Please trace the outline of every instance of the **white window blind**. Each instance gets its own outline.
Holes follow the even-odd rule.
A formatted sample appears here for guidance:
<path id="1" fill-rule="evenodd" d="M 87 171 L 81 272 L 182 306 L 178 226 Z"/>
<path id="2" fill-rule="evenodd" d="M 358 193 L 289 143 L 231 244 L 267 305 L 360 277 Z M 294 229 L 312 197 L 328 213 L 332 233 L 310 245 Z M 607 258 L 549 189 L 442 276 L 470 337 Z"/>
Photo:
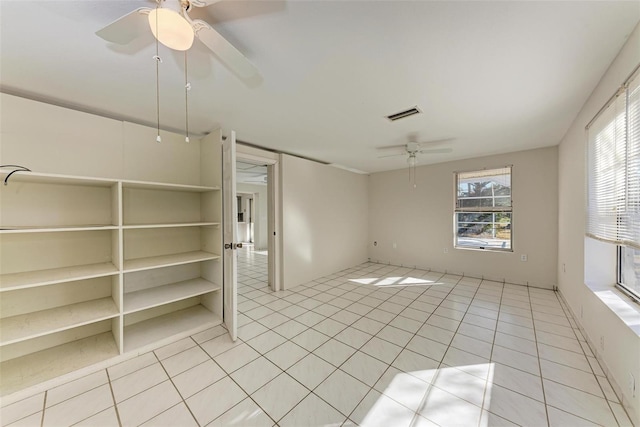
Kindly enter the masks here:
<path id="1" fill-rule="evenodd" d="M 492 250 L 511 250 L 512 203 L 511 192 L 511 166 L 502 168 L 456 173 L 456 202 L 454 215 L 455 237 L 455 248 L 487 249 Z"/>
<path id="2" fill-rule="evenodd" d="M 629 245 L 640 249 L 640 74 L 636 74 L 635 78 L 630 81 L 627 91 L 628 95 L 627 106 L 628 125 L 627 140 L 627 205 L 628 213 L 625 217 L 626 222 L 625 227 L 629 236 Z"/>
<path id="3" fill-rule="evenodd" d="M 640 248 L 640 90 L 638 84 L 640 80 L 636 75 L 618 94 L 591 124 L 588 130 L 588 177 L 587 236 L 617 244 L 632 246 Z"/>
<path id="4" fill-rule="evenodd" d="M 461 172 L 457 173 L 457 188 L 456 211 L 511 211 L 511 166 L 507 167 L 467 172 Z"/>

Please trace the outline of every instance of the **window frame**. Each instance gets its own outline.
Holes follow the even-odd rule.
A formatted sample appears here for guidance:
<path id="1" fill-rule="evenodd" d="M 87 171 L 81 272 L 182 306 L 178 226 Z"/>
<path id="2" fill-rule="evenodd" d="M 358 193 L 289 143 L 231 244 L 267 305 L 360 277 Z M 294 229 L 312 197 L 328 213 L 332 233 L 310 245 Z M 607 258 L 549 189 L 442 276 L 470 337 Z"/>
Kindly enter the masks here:
<path id="1" fill-rule="evenodd" d="M 636 303 L 640 303 L 640 288 L 636 289 L 624 283 L 626 258 L 625 250 L 640 250 L 637 232 L 633 225 L 628 225 L 629 217 L 629 198 L 634 201 L 636 210 L 638 205 L 639 188 L 637 184 L 630 186 L 629 181 L 637 177 L 637 171 L 630 174 L 630 165 L 629 155 L 640 155 L 637 144 L 638 133 L 640 128 L 640 122 L 631 121 L 640 117 L 637 113 L 640 105 L 636 103 L 632 109 L 629 105 L 630 97 L 630 88 L 634 87 L 634 93 L 640 90 L 637 79 L 640 78 L 640 65 L 638 65 L 625 81 L 602 107 L 586 126 L 587 141 L 586 148 L 586 192 L 587 196 L 586 205 L 586 236 L 597 240 L 601 240 L 615 245 L 616 256 L 615 275 L 615 287 Z M 592 173 L 600 173 L 592 171 L 591 165 L 592 159 L 601 154 L 593 149 L 591 144 L 596 144 L 599 133 L 595 133 L 593 141 L 590 133 L 592 127 L 602 115 L 609 114 L 610 107 L 615 109 L 620 99 L 624 102 L 624 107 L 618 115 L 614 114 L 612 120 L 602 127 L 601 132 L 613 123 L 614 130 L 620 114 L 624 114 L 623 131 L 623 144 L 625 155 L 624 178 L 622 191 L 624 195 L 623 200 L 618 197 L 617 201 L 623 208 L 616 209 L 616 214 L 611 217 L 611 225 L 607 232 L 592 228 L 591 221 L 600 226 L 603 222 L 598 222 L 590 217 L 598 212 L 591 207 L 592 189 Z M 637 210 L 631 211 L 632 217 L 638 214 Z M 637 160 L 634 156 L 634 166 L 638 166 Z M 636 97 L 635 103 L 640 102 Z M 613 144 L 618 144 L 617 139 Z M 630 115 L 633 109 L 634 115 Z M 604 157 L 609 153 L 605 152 Z"/>
<path id="2" fill-rule="evenodd" d="M 513 165 L 504 165 L 506 166 L 487 167 L 480 169 L 476 169 L 461 171 L 454 171 L 454 177 L 453 228 L 453 245 L 454 249 L 508 253 L 514 252 L 513 245 Z M 509 172 L 510 191 L 509 198 L 510 202 L 509 206 L 480 207 L 474 210 L 467 207 L 459 207 L 459 198 L 458 194 L 459 186 L 459 177 L 461 174 L 480 173 L 495 170 L 500 170 L 508 168 Z M 458 217 L 460 213 L 479 213 L 477 214 L 489 213 L 494 214 L 505 213 L 510 215 L 510 220 L 509 247 L 505 248 L 488 245 L 484 246 L 480 244 L 476 245 L 459 245 L 459 237 L 458 233 L 459 229 L 458 224 L 459 224 Z M 493 221 L 494 228 L 497 222 Z"/>
<path id="3" fill-rule="evenodd" d="M 633 289 L 629 286 L 626 285 L 623 281 L 623 259 L 624 261 L 623 251 L 626 246 L 620 245 L 616 245 L 616 286 L 619 290 L 625 294 L 635 302 L 640 304 L 640 291 Z"/>

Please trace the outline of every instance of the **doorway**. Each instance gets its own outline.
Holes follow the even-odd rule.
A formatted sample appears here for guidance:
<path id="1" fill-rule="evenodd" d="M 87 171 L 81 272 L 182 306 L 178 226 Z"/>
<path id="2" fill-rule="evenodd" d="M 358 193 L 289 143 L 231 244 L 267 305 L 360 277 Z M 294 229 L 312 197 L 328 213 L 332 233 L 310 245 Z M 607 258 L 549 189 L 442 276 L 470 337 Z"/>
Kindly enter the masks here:
<path id="1" fill-rule="evenodd" d="M 238 237 L 243 246 L 238 252 L 238 295 L 257 289 L 268 291 L 274 291 L 279 290 L 279 285 L 276 259 L 278 254 L 275 239 L 276 210 L 275 195 L 277 176 L 277 161 L 268 158 L 263 159 L 237 152 L 236 165 L 236 195 L 238 202 Z"/>

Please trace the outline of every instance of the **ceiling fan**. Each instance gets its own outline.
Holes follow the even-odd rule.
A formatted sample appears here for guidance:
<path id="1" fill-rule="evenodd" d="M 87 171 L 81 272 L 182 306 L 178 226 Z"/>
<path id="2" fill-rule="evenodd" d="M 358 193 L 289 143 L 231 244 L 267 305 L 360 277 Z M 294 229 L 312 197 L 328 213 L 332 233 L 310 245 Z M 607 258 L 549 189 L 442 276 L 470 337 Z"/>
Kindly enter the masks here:
<path id="1" fill-rule="evenodd" d="M 434 140 L 421 143 L 410 141 L 407 143 L 398 145 L 381 147 L 378 149 L 398 149 L 402 148 L 403 152 L 379 156 L 377 157 L 382 158 L 391 157 L 408 155 L 408 161 L 411 165 L 413 159 L 414 164 L 418 154 L 440 154 L 449 153 L 453 151 L 451 148 L 424 148 L 425 146 L 438 144 L 450 141 L 454 138 L 448 138 L 446 139 Z"/>
<path id="2" fill-rule="evenodd" d="M 435 140 L 419 143 L 412 140 L 416 138 L 410 135 L 410 140 L 407 144 L 403 144 L 391 146 L 381 147 L 378 149 L 395 149 L 404 148 L 403 152 L 392 154 L 379 156 L 379 158 L 383 158 L 401 156 L 407 156 L 407 162 L 409 165 L 409 180 L 413 187 L 416 188 L 415 177 L 416 172 L 417 156 L 419 154 L 440 154 L 449 153 L 453 151 L 451 148 L 422 148 L 422 146 L 429 145 L 434 145 L 450 141 L 454 138 Z"/>
<path id="3" fill-rule="evenodd" d="M 246 57 L 205 21 L 198 19 L 192 20 L 187 13 L 194 7 L 207 7 L 221 0 L 154 0 L 156 7 L 142 7 L 134 10 L 96 32 L 98 36 L 109 42 L 126 45 L 150 30 L 159 42 L 172 49 L 184 51 L 189 49 L 196 37 L 209 49 L 230 69 L 243 79 L 248 79 L 259 76 L 258 70 Z"/>

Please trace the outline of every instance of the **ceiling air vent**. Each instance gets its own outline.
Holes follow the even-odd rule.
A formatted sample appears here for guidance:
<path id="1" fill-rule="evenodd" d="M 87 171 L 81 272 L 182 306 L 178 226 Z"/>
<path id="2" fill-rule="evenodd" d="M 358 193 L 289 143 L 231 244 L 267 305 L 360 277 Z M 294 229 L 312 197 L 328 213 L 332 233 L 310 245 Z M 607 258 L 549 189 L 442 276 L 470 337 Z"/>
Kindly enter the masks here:
<path id="1" fill-rule="evenodd" d="M 408 117 L 416 114 L 420 114 L 421 112 L 418 108 L 417 106 L 391 115 L 389 115 L 385 117 L 391 121 L 396 121 L 400 119 Z"/>

